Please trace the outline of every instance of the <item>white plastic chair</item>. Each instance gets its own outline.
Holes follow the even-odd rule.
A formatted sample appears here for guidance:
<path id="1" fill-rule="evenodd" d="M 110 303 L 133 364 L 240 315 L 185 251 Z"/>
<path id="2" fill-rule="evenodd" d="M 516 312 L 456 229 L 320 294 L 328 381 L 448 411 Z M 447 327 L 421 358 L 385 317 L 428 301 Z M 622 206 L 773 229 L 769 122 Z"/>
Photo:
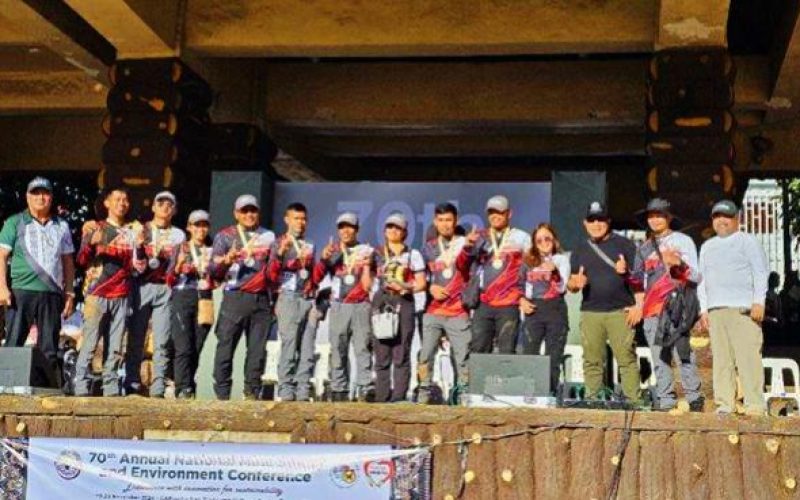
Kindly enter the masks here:
<path id="1" fill-rule="evenodd" d="M 636 350 L 637 361 L 639 369 L 639 373 L 641 374 L 642 366 L 642 360 L 646 360 L 649 364 L 651 372 L 647 380 L 643 381 L 640 380 L 640 389 L 647 389 L 651 386 L 655 385 L 656 382 L 654 366 L 652 357 L 652 353 L 649 347 L 637 347 Z M 617 383 L 621 383 L 621 379 L 619 371 L 619 367 L 616 358 L 613 358 L 613 380 Z"/>
<path id="2" fill-rule="evenodd" d="M 768 405 L 770 399 L 779 398 L 790 399 L 794 399 L 800 409 L 800 368 L 795 360 L 788 358 L 762 358 L 762 365 L 764 370 L 770 369 L 769 386 L 769 391 L 765 390 L 764 395 L 765 399 Z M 787 392 L 783 375 L 785 370 L 791 372 L 794 385 L 794 392 Z"/>

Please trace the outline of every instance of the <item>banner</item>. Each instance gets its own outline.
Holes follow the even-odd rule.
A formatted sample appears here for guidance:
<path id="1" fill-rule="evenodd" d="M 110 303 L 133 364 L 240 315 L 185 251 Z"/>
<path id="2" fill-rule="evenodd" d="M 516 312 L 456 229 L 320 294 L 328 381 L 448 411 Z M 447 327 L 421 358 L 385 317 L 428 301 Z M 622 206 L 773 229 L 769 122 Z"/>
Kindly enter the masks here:
<path id="1" fill-rule="evenodd" d="M 398 498 L 430 498 L 430 457 L 428 451 L 416 449 L 399 450 L 383 445 L 261 444 L 248 444 L 51 438 L 3 439 L 0 463 L 0 489 L 7 497 L 32 500 L 62 498 L 138 500 L 192 500 L 318 499 L 353 498 L 383 500 Z"/>
<path id="2" fill-rule="evenodd" d="M 486 202 L 492 195 L 501 194 L 509 199 L 512 211 L 512 225 L 528 232 L 540 223 L 549 221 L 550 197 L 550 183 L 478 183 L 454 182 L 450 183 L 372 182 L 326 182 L 316 183 L 294 182 L 276 182 L 273 224 L 276 233 L 285 232 L 284 211 L 288 203 L 299 202 L 305 204 L 308 210 L 308 220 L 307 237 L 321 249 L 336 232 L 335 221 L 338 215 L 345 211 L 354 211 L 360 219 L 360 240 L 375 245 L 383 244 L 383 224 L 389 214 L 396 211 L 404 214 L 409 222 L 407 243 L 414 248 L 420 248 L 433 219 L 435 206 L 443 202 L 452 202 L 459 209 L 459 223 L 468 230 L 474 225 L 480 229 L 486 226 Z"/>

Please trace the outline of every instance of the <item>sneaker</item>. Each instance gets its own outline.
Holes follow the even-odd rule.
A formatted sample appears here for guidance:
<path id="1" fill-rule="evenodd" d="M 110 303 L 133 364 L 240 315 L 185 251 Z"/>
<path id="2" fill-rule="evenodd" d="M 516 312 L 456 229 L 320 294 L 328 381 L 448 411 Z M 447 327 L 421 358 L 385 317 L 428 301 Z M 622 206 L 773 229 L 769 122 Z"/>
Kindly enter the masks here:
<path id="1" fill-rule="evenodd" d="M 375 401 L 374 394 L 374 389 L 367 387 L 359 386 L 356 390 L 356 401 L 364 403 L 371 403 Z"/>
<path id="2" fill-rule="evenodd" d="M 417 394 L 417 404 L 430 404 L 431 400 L 431 396 L 430 392 L 427 388 L 422 388 L 421 386 Z"/>
<path id="3" fill-rule="evenodd" d="M 335 391 L 331 393 L 331 402 L 349 402 L 349 392 L 347 391 Z"/>
<path id="4" fill-rule="evenodd" d="M 693 401 L 689 403 L 689 412 L 704 412 L 705 400 L 704 396 L 700 396 Z"/>

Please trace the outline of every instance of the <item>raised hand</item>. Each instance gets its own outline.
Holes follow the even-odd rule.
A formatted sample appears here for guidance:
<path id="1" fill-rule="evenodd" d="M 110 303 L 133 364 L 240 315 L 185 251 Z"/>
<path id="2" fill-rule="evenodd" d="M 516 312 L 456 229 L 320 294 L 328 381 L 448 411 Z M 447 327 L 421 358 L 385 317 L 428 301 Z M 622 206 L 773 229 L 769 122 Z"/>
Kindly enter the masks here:
<path id="1" fill-rule="evenodd" d="M 331 236 L 327 244 L 323 249 L 320 257 L 324 260 L 329 260 L 332 256 L 335 251 L 334 240 L 333 236 Z"/>
<path id="2" fill-rule="evenodd" d="M 662 257 L 665 265 L 669 267 L 678 266 L 682 263 L 681 254 L 677 249 L 669 248 L 661 251 Z"/>
<path id="3" fill-rule="evenodd" d="M 292 241 L 291 237 L 287 233 L 281 240 L 279 244 L 278 251 L 278 256 L 283 257 L 292 245 Z"/>
<path id="4" fill-rule="evenodd" d="M 84 223 L 82 227 L 82 236 L 86 236 L 90 233 L 95 231 L 98 229 L 98 225 L 96 221 L 92 220 L 89 220 Z"/>
<path id="5" fill-rule="evenodd" d="M 588 281 L 588 277 L 586 276 L 584 267 L 580 265 L 578 272 L 570 277 L 569 284 L 569 288 L 575 290 L 581 290 L 587 285 Z"/>
<path id="6" fill-rule="evenodd" d="M 626 274 L 628 271 L 628 267 L 624 255 L 620 254 L 618 257 L 618 259 L 615 264 L 615 269 L 617 274 Z"/>

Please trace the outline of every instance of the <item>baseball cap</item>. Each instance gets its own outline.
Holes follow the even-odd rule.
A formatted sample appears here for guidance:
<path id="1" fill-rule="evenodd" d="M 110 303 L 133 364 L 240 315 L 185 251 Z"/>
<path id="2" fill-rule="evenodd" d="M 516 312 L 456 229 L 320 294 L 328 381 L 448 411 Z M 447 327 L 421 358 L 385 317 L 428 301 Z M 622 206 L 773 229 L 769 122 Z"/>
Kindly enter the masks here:
<path id="1" fill-rule="evenodd" d="M 386 218 L 384 226 L 387 226 L 391 224 L 398 226 L 404 229 L 407 229 L 407 219 L 401 212 L 396 212 L 391 214 Z"/>
<path id="2" fill-rule="evenodd" d="M 27 189 L 27 193 L 31 193 L 33 191 L 37 189 L 44 189 L 52 193 L 52 183 L 47 179 L 41 176 L 37 176 L 28 183 Z"/>
<path id="3" fill-rule="evenodd" d="M 238 197 L 235 202 L 235 210 L 240 210 L 246 207 L 251 206 L 260 209 L 259 203 L 256 197 L 250 194 L 243 194 Z"/>
<path id="4" fill-rule="evenodd" d="M 154 200 L 156 202 L 160 200 L 167 200 L 171 201 L 173 205 L 177 204 L 175 195 L 169 191 L 161 191 L 155 195 Z"/>
<path id="5" fill-rule="evenodd" d="M 188 220 L 188 224 L 194 224 L 200 222 L 210 222 L 210 217 L 207 211 L 200 209 L 192 211 L 189 215 Z"/>
<path id="6" fill-rule="evenodd" d="M 586 219 L 595 218 L 608 218 L 608 214 L 607 207 L 602 202 L 598 201 L 592 201 L 587 208 Z"/>
<path id="7" fill-rule="evenodd" d="M 359 222 L 358 218 L 356 214 L 352 212 L 344 212 L 337 217 L 336 222 L 337 227 L 341 224 L 347 224 L 351 226 L 357 227 L 359 226 Z"/>
<path id="8" fill-rule="evenodd" d="M 509 203 L 508 199 L 504 196 L 500 195 L 497 195 L 490 197 L 486 204 L 486 210 L 495 210 L 501 212 L 506 212 L 509 208 Z"/>
<path id="9" fill-rule="evenodd" d="M 736 205 L 733 201 L 725 199 L 727 200 L 721 200 L 714 204 L 711 211 L 711 215 L 722 214 L 731 217 L 738 215 L 738 209 Z"/>

